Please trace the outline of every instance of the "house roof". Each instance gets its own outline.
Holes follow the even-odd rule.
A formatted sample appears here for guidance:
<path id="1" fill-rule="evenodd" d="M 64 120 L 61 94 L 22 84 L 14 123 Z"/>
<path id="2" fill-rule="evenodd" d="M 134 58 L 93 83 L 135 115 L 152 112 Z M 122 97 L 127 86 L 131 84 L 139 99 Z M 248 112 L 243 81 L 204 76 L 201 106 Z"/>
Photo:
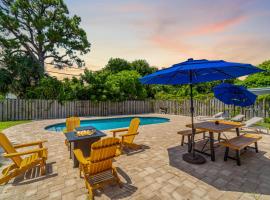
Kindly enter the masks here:
<path id="1" fill-rule="evenodd" d="M 270 94 L 270 87 L 266 87 L 262 88 L 248 88 L 248 90 L 257 95 Z"/>

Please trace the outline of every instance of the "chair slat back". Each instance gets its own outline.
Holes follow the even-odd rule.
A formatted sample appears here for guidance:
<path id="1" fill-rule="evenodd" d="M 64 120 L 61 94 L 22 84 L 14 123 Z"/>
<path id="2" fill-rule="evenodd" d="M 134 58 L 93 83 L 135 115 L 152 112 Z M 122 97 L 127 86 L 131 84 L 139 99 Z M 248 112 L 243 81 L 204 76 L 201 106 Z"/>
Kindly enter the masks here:
<path id="1" fill-rule="evenodd" d="M 131 120 L 130 126 L 128 130 L 128 132 L 124 137 L 124 142 L 127 143 L 133 143 L 134 140 L 136 135 L 134 135 L 134 134 L 138 133 L 138 129 L 140 124 L 140 120 L 139 118 L 135 118 Z M 133 135 L 129 135 L 130 134 L 131 134 Z"/>
<path id="2" fill-rule="evenodd" d="M 245 126 L 243 127 L 249 127 L 254 125 L 259 122 L 263 120 L 263 118 L 259 117 L 254 117 L 250 119 L 245 122 Z"/>
<path id="3" fill-rule="evenodd" d="M 120 144 L 120 140 L 117 138 L 106 138 L 92 144 L 91 147 L 91 163 L 88 167 L 88 171 L 90 175 L 92 174 L 96 174 L 98 173 L 112 168 L 112 160 L 115 156 L 116 152 L 117 149 Z"/>
<path id="4" fill-rule="evenodd" d="M 69 132 L 74 131 L 75 128 L 80 127 L 80 118 L 78 117 L 70 117 L 66 119 L 66 131 Z"/>
<path id="5" fill-rule="evenodd" d="M 245 116 L 246 115 L 239 114 L 237 115 L 232 118 L 231 117 L 231 121 L 235 121 L 239 122 L 243 121 L 243 120 Z"/>
<path id="6" fill-rule="evenodd" d="M 0 146 L 4 149 L 7 154 L 13 153 L 17 153 L 16 149 L 13 146 L 9 140 L 6 136 L 6 135 L 0 132 Z M 20 156 L 14 156 L 16 157 L 11 157 L 11 158 L 15 164 L 19 167 L 21 163 L 22 159 Z"/>
<path id="7" fill-rule="evenodd" d="M 217 118 L 222 117 L 222 116 L 224 113 L 225 112 L 220 112 L 218 113 L 217 113 L 212 116 L 213 118 Z"/>

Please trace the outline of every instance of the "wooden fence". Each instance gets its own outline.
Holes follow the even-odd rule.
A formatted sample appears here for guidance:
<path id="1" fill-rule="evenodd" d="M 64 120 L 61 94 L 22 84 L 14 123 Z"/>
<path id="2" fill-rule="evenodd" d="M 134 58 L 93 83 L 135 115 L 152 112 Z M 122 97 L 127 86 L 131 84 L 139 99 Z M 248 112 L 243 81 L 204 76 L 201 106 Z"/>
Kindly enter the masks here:
<path id="1" fill-rule="evenodd" d="M 65 118 L 71 116 L 98 116 L 121 115 L 151 113 L 160 113 L 160 108 L 166 108 L 168 114 L 184 115 L 189 116 L 190 114 L 190 103 L 188 99 L 180 102 L 176 101 L 151 100 L 143 101 L 134 101 L 112 102 L 103 102 L 81 101 L 69 101 L 61 103 L 55 100 L 28 100 L 18 99 L 16 100 L 8 99 L 0 102 L 0 121 L 36 119 L 44 119 Z M 210 116 L 218 112 L 226 110 L 233 116 L 233 106 L 228 106 L 215 99 L 204 101 L 194 100 L 195 115 Z M 250 107 L 244 108 L 236 107 L 236 113 L 241 113 L 246 115 L 246 120 L 254 116 L 266 117 L 270 117 L 270 101 L 261 101 Z"/>
<path id="2" fill-rule="evenodd" d="M 231 117 L 235 114 L 244 114 L 246 119 L 248 119 L 256 116 L 265 118 L 270 116 L 270 101 L 265 101 L 267 100 L 257 102 L 253 105 L 249 107 L 243 107 L 245 108 L 238 107 L 234 107 L 230 105 L 226 105 L 224 104 L 220 101 L 214 98 L 212 99 L 206 100 L 204 101 L 194 100 L 194 110 L 195 116 L 211 116 L 215 114 L 216 113 L 223 111 L 227 111 L 228 112 L 230 117 Z M 185 100 L 180 102 L 176 101 L 166 101 L 162 100 L 160 101 L 156 100 L 154 104 L 154 113 L 158 113 L 160 112 L 160 108 L 167 108 L 167 114 L 183 115 L 190 116 L 190 102 L 189 100 Z"/>
<path id="3" fill-rule="evenodd" d="M 117 115 L 132 114 L 153 113 L 153 106 L 151 101 L 134 101 L 112 102 L 103 102 L 81 101 L 69 101 L 60 103 L 56 100 L 38 100 L 8 99 L 0 102 L 0 121 L 18 120 L 39 119 L 44 119 L 65 118 L 71 116 L 100 116 Z"/>

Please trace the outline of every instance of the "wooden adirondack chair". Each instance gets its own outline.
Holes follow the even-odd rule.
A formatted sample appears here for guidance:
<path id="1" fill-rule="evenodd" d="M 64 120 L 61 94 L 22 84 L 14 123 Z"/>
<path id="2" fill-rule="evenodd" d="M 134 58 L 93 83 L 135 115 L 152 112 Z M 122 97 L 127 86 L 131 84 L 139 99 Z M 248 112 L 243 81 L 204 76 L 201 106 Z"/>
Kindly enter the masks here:
<path id="1" fill-rule="evenodd" d="M 117 138 L 110 138 L 106 138 L 96 142 L 91 145 L 91 154 L 89 158 L 84 157 L 82 151 L 79 149 L 74 149 L 74 153 L 79 162 L 80 166 L 80 176 L 81 174 L 81 169 L 84 175 L 86 187 L 89 193 L 89 199 L 93 199 L 93 190 L 102 187 L 106 184 L 113 182 L 117 182 L 121 188 L 121 182 L 118 176 L 115 168 L 113 167 L 112 162 L 116 154 L 116 151 L 121 141 Z"/>
<path id="2" fill-rule="evenodd" d="M 63 131 L 64 133 L 73 131 L 76 129 L 74 128 L 80 127 L 80 118 L 78 117 L 70 117 L 66 119 L 66 129 Z M 65 140 L 65 144 L 68 146 L 69 146 L 68 142 L 69 141 Z"/>
<path id="3" fill-rule="evenodd" d="M 70 117 L 66 119 L 66 128 L 65 132 L 70 132 L 74 130 L 75 128 L 80 127 L 80 118 L 78 117 Z"/>
<path id="4" fill-rule="evenodd" d="M 14 162 L 2 170 L 2 175 L 0 178 L 0 184 L 6 183 L 13 178 L 17 176 L 38 165 L 40 166 L 42 176 L 43 175 L 45 175 L 46 171 L 47 150 L 48 149 L 43 147 L 43 143 L 47 141 L 40 141 L 29 143 L 24 144 L 16 145 L 13 146 L 7 137 L 2 133 L 0 133 L 0 146 L 4 149 L 6 153 L 2 155 L 6 158 L 9 158 Z M 18 152 L 17 149 L 19 148 L 28 147 L 31 146 L 37 146 L 39 147 L 32 150 L 28 150 L 23 152 Z M 27 157 L 20 157 L 25 155 L 30 155 Z"/>
<path id="5" fill-rule="evenodd" d="M 135 149 L 139 149 L 140 147 L 140 145 L 138 145 L 133 142 L 136 136 L 137 135 L 139 134 L 138 129 L 140 124 L 140 120 L 139 118 L 135 118 L 131 120 L 129 128 L 125 128 L 121 129 L 111 130 L 111 133 L 113 133 L 113 137 L 116 137 L 116 133 L 123 132 L 127 132 L 124 134 L 120 135 L 121 137 L 121 150 L 125 147 Z"/>

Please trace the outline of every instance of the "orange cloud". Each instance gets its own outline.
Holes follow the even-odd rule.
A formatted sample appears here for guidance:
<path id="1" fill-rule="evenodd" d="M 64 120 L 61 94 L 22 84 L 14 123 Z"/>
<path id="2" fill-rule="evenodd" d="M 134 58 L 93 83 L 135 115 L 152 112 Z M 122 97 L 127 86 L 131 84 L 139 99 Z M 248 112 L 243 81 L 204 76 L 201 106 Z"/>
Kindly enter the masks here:
<path id="1" fill-rule="evenodd" d="M 202 26 L 196 27 L 195 29 L 196 24 L 192 25 L 191 27 L 187 27 L 183 28 L 182 26 L 177 26 L 171 30 L 168 23 L 162 31 L 157 31 L 153 32 L 151 36 L 149 37 L 149 41 L 153 44 L 158 46 L 159 48 L 164 49 L 171 51 L 182 51 L 186 53 L 194 52 L 194 51 L 202 48 L 198 46 L 198 41 L 193 44 L 194 40 L 194 36 L 198 36 L 211 34 L 225 31 L 229 29 L 229 28 L 242 22 L 248 17 L 245 16 L 234 17 L 229 19 L 223 20 L 218 21 L 220 22 L 212 23 L 206 23 Z M 215 41 L 213 38 L 213 42 Z"/>
<path id="2" fill-rule="evenodd" d="M 218 23 L 208 24 L 204 25 L 199 27 L 192 31 L 191 30 L 191 35 L 202 35 L 215 33 L 224 31 L 230 27 L 235 25 L 239 24 L 245 20 L 246 20 L 247 17 L 245 16 L 240 16 L 236 17 L 217 22 Z"/>
<path id="3" fill-rule="evenodd" d="M 151 42 L 158 46 L 159 47 L 163 49 L 167 49 L 175 51 L 186 51 L 186 50 L 191 48 L 191 46 L 187 44 L 180 40 L 175 39 L 174 37 L 170 37 L 159 35 L 155 35 L 150 38 Z"/>

